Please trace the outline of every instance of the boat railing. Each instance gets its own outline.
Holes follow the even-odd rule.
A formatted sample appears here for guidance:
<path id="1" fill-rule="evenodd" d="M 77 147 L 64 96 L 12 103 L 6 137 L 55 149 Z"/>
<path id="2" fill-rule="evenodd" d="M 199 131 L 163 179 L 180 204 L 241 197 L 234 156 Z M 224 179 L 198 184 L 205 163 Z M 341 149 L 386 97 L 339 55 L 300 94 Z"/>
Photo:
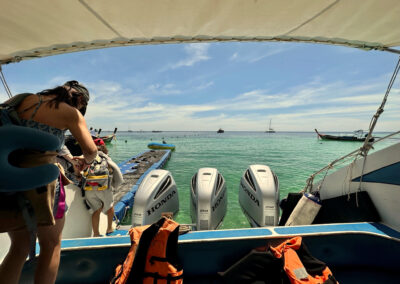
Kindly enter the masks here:
<path id="1" fill-rule="evenodd" d="M 313 190 L 313 186 L 315 177 L 322 173 L 325 173 L 323 178 L 316 191 L 319 191 L 322 185 L 324 180 L 328 173 L 330 169 L 334 168 L 334 167 L 347 162 L 351 159 L 353 159 L 352 164 L 354 164 L 357 160 L 361 158 L 366 157 L 370 149 L 372 149 L 375 144 L 399 134 L 400 134 L 400 130 L 387 135 L 383 137 L 378 138 L 373 142 L 369 142 L 365 144 L 361 147 L 333 161 L 326 166 L 314 173 L 307 179 L 306 184 L 302 192 L 310 192 Z M 364 159 L 364 163 L 362 173 L 361 172 L 360 185 L 362 182 L 362 178 L 366 159 Z"/>
<path id="2" fill-rule="evenodd" d="M 358 149 L 340 158 L 335 160 L 320 170 L 313 174 L 307 179 L 305 188 L 301 191 L 305 192 L 309 191 L 310 193 L 313 189 L 313 185 L 315 176 L 321 173 L 326 172 L 322 180 L 317 189 L 319 191 L 329 170 L 333 168 L 333 166 L 339 163 L 339 162 L 344 163 L 347 158 L 354 158 L 350 165 L 350 171 L 358 159 L 365 157 L 362 168 L 360 178 L 359 186 L 360 190 L 363 178 L 366 160 L 369 150 L 373 148 L 373 145 L 381 141 L 389 138 L 400 133 L 400 131 L 398 131 L 381 138 L 378 138 L 375 142 L 371 142 L 372 134 L 377 123 L 378 119 L 383 112 L 389 94 L 400 69 L 400 56 L 397 63 L 380 106 L 378 108 L 376 112 L 372 117 L 370 123 L 368 132 L 365 138 L 364 144 Z"/>

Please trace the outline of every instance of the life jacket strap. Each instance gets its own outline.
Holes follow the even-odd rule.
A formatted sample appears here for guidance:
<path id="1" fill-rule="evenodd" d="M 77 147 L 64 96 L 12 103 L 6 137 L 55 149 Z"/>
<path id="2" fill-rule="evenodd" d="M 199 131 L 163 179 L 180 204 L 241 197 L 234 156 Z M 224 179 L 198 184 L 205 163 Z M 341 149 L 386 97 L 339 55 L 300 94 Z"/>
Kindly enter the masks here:
<path id="1" fill-rule="evenodd" d="M 18 206 L 21 211 L 26 224 L 26 226 L 28 230 L 30 239 L 30 243 L 29 260 L 32 261 L 35 259 L 36 249 L 36 238 L 37 230 L 36 219 L 34 211 L 32 206 L 28 199 L 25 198 L 22 193 L 17 193 Z"/>
<path id="2" fill-rule="evenodd" d="M 168 260 L 169 259 L 155 256 L 151 256 L 150 260 L 148 261 L 152 264 L 154 264 L 155 261 L 162 262 L 167 262 Z"/>
<path id="3" fill-rule="evenodd" d="M 143 277 L 144 278 L 149 277 L 154 279 L 153 283 L 156 284 L 157 284 L 158 279 L 166 280 L 167 282 L 167 284 L 171 283 L 171 281 L 175 281 L 181 279 L 183 279 L 183 274 L 177 276 L 173 276 L 170 274 L 166 275 L 168 276 L 163 276 L 157 273 L 144 272 Z"/>
<path id="4" fill-rule="evenodd" d="M 101 186 L 98 186 L 99 184 L 97 183 L 89 184 L 88 182 L 86 183 L 90 186 L 85 186 L 84 190 L 85 189 L 87 191 L 91 191 L 93 190 L 93 186 L 97 186 L 99 187 L 97 187 L 97 191 L 102 191 L 108 189 L 108 185 Z"/>
<path id="5" fill-rule="evenodd" d="M 110 284 L 115 284 L 118 279 L 119 281 L 119 279 L 121 276 L 124 270 L 124 267 L 123 262 L 121 263 L 117 266 L 117 270 L 118 268 L 120 269 L 118 274 L 117 274 L 110 280 Z"/>
<path id="6" fill-rule="evenodd" d="M 98 176 L 92 175 L 87 175 L 87 180 L 91 180 L 102 179 L 106 179 L 110 176 L 106 175 L 96 175 Z"/>

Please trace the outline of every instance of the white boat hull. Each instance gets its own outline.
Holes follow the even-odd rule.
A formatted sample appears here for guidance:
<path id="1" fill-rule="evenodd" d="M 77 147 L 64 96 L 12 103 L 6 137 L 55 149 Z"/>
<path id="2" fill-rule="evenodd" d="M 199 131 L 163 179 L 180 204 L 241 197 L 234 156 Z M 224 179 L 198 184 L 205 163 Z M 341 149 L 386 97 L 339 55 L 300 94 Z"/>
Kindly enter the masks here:
<path id="1" fill-rule="evenodd" d="M 399 143 L 368 155 L 365 164 L 363 180 L 361 186 L 361 190 L 368 193 L 380 216 L 382 222 L 400 231 L 400 217 L 399 213 L 400 189 L 400 143 Z M 359 180 L 362 170 L 364 158 L 358 160 L 355 164 L 340 169 L 327 176 L 322 183 L 318 183 L 312 188 L 317 189 L 321 184 L 320 193 L 321 200 L 328 199 L 348 194 L 358 192 L 360 184 Z"/>

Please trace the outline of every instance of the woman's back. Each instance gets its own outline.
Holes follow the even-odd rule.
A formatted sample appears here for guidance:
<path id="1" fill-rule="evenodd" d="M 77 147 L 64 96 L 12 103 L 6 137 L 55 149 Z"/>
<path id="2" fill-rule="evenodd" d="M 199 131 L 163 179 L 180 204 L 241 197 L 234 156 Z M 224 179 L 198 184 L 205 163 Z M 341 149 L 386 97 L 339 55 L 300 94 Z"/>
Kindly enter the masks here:
<path id="1" fill-rule="evenodd" d="M 24 126 L 35 128 L 45 131 L 54 135 L 60 139 L 60 144 L 64 143 L 64 133 L 67 128 L 69 130 L 79 143 L 84 154 L 88 155 L 91 160 L 95 157 L 97 150 L 87 129 L 86 123 L 82 115 L 78 109 L 62 101 L 57 104 L 52 100 L 56 98 L 56 95 L 48 95 L 34 94 L 24 99 L 17 109 L 19 116 Z"/>
<path id="2" fill-rule="evenodd" d="M 22 103 L 18 106 L 17 110 L 20 117 L 23 121 L 27 121 L 31 120 L 61 130 L 67 129 L 68 121 L 68 117 L 67 113 L 74 116 L 74 108 L 63 102 L 60 102 L 58 108 L 48 102 L 56 96 L 46 96 L 33 94 L 24 99 Z"/>

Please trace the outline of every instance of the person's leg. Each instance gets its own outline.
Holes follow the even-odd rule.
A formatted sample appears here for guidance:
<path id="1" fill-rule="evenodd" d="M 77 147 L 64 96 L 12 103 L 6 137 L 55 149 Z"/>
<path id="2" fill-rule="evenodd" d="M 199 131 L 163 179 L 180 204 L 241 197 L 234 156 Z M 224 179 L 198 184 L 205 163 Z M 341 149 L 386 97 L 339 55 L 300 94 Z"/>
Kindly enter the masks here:
<path id="1" fill-rule="evenodd" d="M 113 200 L 113 194 L 111 190 L 106 190 L 102 192 L 102 194 L 101 199 L 103 203 L 103 211 L 107 216 L 107 228 L 106 232 L 107 234 L 113 232 L 113 219 L 114 215 Z"/>
<path id="2" fill-rule="evenodd" d="M 107 221 L 108 221 L 107 225 L 107 229 L 106 233 L 110 233 L 113 232 L 113 225 L 112 227 L 114 214 L 114 209 L 112 206 L 107 212 Z"/>
<path id="3" fill-rule="evenodd" d="M 64 218 L 56 219 L 55 225 L 51 226 L 44 226 L 38 227 L 38 237 L 40 248 L 40 252 L 36 269 L 35 274 L 35 283 L 40 284 L 44 284 L 48 283 L 51 284 L 55 283 L 58 271 L 60 260 L 61 243 L 62 231 L 64 226 L 65 220 L 65 216 Z"/>
<path id="4" fill-rule="evenodd" d="M 99 194 L 97 190 L 92 190 L 90 191 L 86 191 L 86 200 L 89 205 L 91 209 L 92 215 L 92 222 L 93 236 L 96 237 L 100 236 L 99 230 L 100 214 L 104 205 L 102 203 L 98 196 L 98 194 Z"/>
<path id="5" fill-rule="evenodd" d="M 19 280 L 21 272 L 30 250 L 30 235 L 28 231 L 24 230 L 23 231 L 11 232 L 8 233 L 11 240 L 11 243 L 9 251 L 5 258 L 3 260 L 0 266 L 0 283 L 15 284 L 19 283 Z"/>
<path id="6" fill-rule="evenodd" d="M 100 236 L 99 229 L 100 214 L 102 210 L 102 208 L 101 208 L 97 210 L 92 214 L 92 221 L 93 237 L 97 237 Z"/>

